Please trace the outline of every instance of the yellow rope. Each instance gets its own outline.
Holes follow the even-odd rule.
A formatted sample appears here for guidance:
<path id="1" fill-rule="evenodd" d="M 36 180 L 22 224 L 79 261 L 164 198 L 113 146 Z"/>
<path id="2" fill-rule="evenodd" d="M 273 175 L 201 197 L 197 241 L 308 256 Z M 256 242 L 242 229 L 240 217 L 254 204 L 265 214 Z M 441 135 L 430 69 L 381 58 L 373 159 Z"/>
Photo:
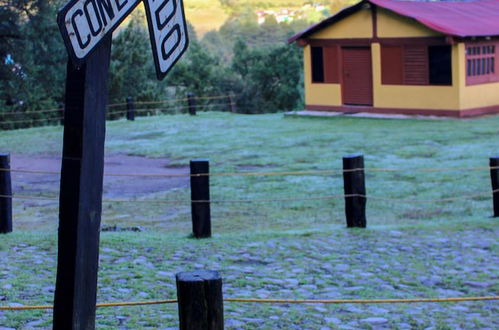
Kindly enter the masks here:
<path id="1" fill-rule="evenodd" d="M 263 299 L 241 298 L 230 298 L 224 299 L 224 301 L 231 302 L 276 303 L 299 303 L 297 304 L 306 303 L 313 303 L 336 304 L 343 304 L 352 303 L 357 304 L 380 303 L 407 303 L 430 302 L 452 302 L 475 301 L 484 301 L 499 300 L 499 296 L 488 296 L 484 297 L 465 297 L 443 298 L 426 298 L 404 299 L 374 299 L 370 300 L 362 299 L 327 299 L 323 300 L 293 299 Z"/>
<path id="2" fill-rule="evenodd" d="M 499 300 L 499 296 L 486 296 L 482 297 L 463 297 L 441 298 L 424 298 L 402 299 L 264 299 L 242 298 L 225 298 L 224 302 L 255 303 L 267 303 L 290 304 L 308 304 L 312 303 L 335 304 L 360 304 L 383 303 L 420 303 L 443 302 L 455 302 L 478 301 L 490 301 Z M 144 301 L 136 302 L 99 303 L 95 304 L 97 308 L 106 307 L 140 306 L 149 305 L 166 304 L 177 303 L 178 299 L 169 299 L 165 300 Z M 0 306 L 0 310 L 25 310 L 48 309 L 53 309 L 53 305 L 35 305 L 33 306 Z"/>

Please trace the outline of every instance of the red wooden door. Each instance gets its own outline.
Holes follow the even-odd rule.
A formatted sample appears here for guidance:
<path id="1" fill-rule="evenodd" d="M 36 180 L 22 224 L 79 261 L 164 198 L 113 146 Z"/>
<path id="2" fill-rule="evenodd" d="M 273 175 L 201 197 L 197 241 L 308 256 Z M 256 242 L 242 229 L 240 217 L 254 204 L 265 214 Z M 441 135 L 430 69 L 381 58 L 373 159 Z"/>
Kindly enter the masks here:
<path id="1" fill-rule="evenodd" d="M 342 79 L 342 88 L 343 104 L 348 105 L 373 105 L 373 99 L 372 72 L 371 51 L 369 47 L 346 47 L 342 49 L 343 68 Z"/>

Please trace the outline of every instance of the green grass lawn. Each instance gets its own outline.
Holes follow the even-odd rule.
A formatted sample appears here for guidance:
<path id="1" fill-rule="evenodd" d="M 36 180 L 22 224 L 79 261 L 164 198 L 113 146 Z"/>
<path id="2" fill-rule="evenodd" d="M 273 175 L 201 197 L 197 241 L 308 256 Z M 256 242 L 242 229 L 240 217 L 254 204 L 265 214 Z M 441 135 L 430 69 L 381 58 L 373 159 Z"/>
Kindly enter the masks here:
<path id="1" fill-rule="evenodd" d="M 118 121 L 108 122 L 106 153 L 119 153 L 172 159 L 172 165 L 188 165 L 190 158 L 209 158 L 212 172 L 262 172 L 332 170 L 341 169 L 343 155 L 361 153 L 365 155 L 367 193 L 374 198 L 368 201 L 368 225 L 415 224 L 486 217 L 491 215 L 490 181 L 488 169 L 466 171 L 462 169 L 488 166 L 488 158 L 496 153 L 499 116 L 470 120 L 413 120 L 337 118 L 308 118 L 288 117 L 278 114 L 252 116 L 210 112 L 191 117 L 186 115 L 140 118 L 136 122 Z M 211 196 L 213 200 L 274 199 L 305 198 L 301 201 L 242 203 L 220 203 L 212 205 L 213 223 L 216 232 L 228 232 L 244 230 L 299 229 L 344 222 L 342 199 L 312 200 L 306 199 L 343 194 L 342 173 L 311 175 L 232 177 L 211 177 Z M 137 225 L 180 232 L 189 231 L 189 203 L 156 205 L 144 203 L 105 203 L 103 219 L 105 224 Z M 7 152 L 60 154 L 62 130 L 59 126 L 0 132 L 0 150 Z M 147 195 L 140 199 L 189 200 L 189 192 L 187 188 Z M 27 216 L 33 225 L 32 215 L 37 212 L 37 217 L 55 219 L 58 210 L 54 207 L 39 210 L 18 208 L 20 220 Z M 375 198 L 418 200 L 431 200 L 476 194 L 485 192 L 485 195 L 464 200 L 423 203 L 383 200 Z M 417 168 L 456 168 L 452 171 L 430 172 L 413 170 Z M 395 168 L 403 171 L 372 171 L 368 168 Z M 163 222 L 146 222 L 147 219 L 169 219 Z M 44 196 L 57 196 L 57 191 L 45 192 Z"/>
<path id="2" fill-rule="evenodd" d="M 486 192 L 484 196 L 455 201 L 421 203 L 367 199 L 367 230 L 344 230 L 343 199 L 310 200 L 306 198 L 343 194 L 342 174 L 315 175 L 211 177 L 211 195 L 213 200 L 305 198 L 301 201 L 212 204 L 214 239 L 190 240 L 189 187 L 136 197 L 141 200 L 186 200 L 182 204 L 104 203 L 103 225 L 143 226 L 143 233 L 102 233 L 98 301 L 170 299 L 175 295 L 174 272 L 198 268 L 210 268 L 222 271 L 228 296 L 286 298 L 383 298 L 497 294 L 497 243 L 492 244 L 497 234 L 497 222 L 492 217 L 489 170 L 465 170 L 469 168 L 487 167 L 489 157 L 497 154 L 499 117 L 464 120 L 406 120 L 335 117 L 331 118 L 303 118 L 279 114 L 249 115 L 209 112 L 194 116 L 180 115 L 138 118 L 134 123 L 120 120 L 107 123 L 106 152 L 168 158 L 176 165 L 185 166 L 193 158 L 209 158 L 212 173 L 237 172 L 273 172 L 341 169 L 342 156 L 353 153 L 365 154 L 367 196 L 414 200 L 431 200 Z M 432 326 L 440 329 L 496 327 L 497 306 L 493 302 L 458 305 L 395 305 L 378 307 L 314 306 L 226 305 L 226 318 L 233 320 L 229 329 L 242 322 L 242 328 L 288 328 L 313 329 L 356 321 L 352 328 L 372 328 L 361 319 L 385 315 L 395 329 L 401 323 L 417 328 Z M 15 232 L 0 239 L 0 258 L 7 261 L 0 271 L 0 298 L 3 303 L 45 304 L 51 302 L 55 277 L 57 205 L 27 204 L 14 200 Z M 170 305 L 145 308 L 100 309 L 96 318 L 100 329 L 177 327 L 176 307 Z M 61 153 L 62 127 L 44 127 L 0 132 L 0 152 L 57 155 Z M 31 321 L 43 328 L 50 327 L 51 312 L 0 312 L 0 325 L 17 328 L 28 327 Z M 489 283 L 487 288 L 470 288 L 465 281 Z M 38 193 L 45 196 L 58 196 L 56 188 Z M 450 171 L 418 171 L 422 168 L 454 168 Z M 397 168 L 403 171 L 372 171 L 380 168 Z M 435 275 L 439 284 L 432 285 Z"/>

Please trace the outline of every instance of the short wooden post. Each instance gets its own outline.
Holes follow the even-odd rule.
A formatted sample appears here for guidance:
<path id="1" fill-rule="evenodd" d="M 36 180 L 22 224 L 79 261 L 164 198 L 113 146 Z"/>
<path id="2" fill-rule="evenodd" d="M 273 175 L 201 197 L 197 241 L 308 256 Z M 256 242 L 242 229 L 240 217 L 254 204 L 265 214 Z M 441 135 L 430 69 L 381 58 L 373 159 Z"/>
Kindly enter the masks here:
<path id="1" fill-rule="evenodd" d="M 493 198 L 493 205 L 494 217 L 499 217 L 499 157 L 491 157 L 489 161 L 490 169 L 491 182 L 493 193 L 492 192 Z"/>
<path id="2" fill-rule="evenodd" d="M 343 170 L 345 201 L 345 208 L 347 227 L 359 227 L 366 228 L 366 190 L 365 186 L 364 163 L 363 155 L 357 154 L 343 156 Z M 358 195 L 356 196 L 348 196 L 350 195 Z"/>
<path id="3" fill-rule="evenodd" d="M 210 207 L 209 176 L 209 160 L 205 159 L 196 159 L 190 161 L 190 171 L 191 175 L 190 179 L 191 191 L 191 210 L 193 233 L 194 237 L 199 238 L 204 238 L 211 237 L 211 218 Z"/>
<path id="4" fill-rule="evenodd" d="M 176 274 L 176 279 L 180 328 L 182 330 L 220 330 L 224 329 L 223 310 L 222 279 L 219 273 L 215 271 L 203 270 L 198 270 L 193 272 L 183 272 Z"/>
<path id="5" fill-rule="evenodd" d="M 230 112 L 232 112 L 232 101 L 231 96 L 230 94 L 226 96 L 227 100 L 227 110 Z"/>
<path id="6" fill-rule="evenodd" d="M 236 105 L 234 100 L 234 96 L 231 94 L 229 94 L 228 97 L 229 105 L 229 109 L 231 113 L 235 113 L 236 111 Z"/>
<path id="7" fill-rule="evenodd" d="M 11 178 L 10 165 L 10 155 L 7 153 L 0 153 L 0 219 L 0 233 L 4 233 L 3 234 L 12 232 L 12 198 L 10 197 L 12 194 Z"/>
<path id="8" fill-rule="evenodd" d="M 64 116 L 65 104 L 63 103 L 59 103 L 59 109 L 60 121 L 60 125 L 64 125 Z"/>
<path id="9" fill-rule="evenodd" d="M 195 94 L 192 93 L 188 93 L 187 97 L 188 99 L 188 110 L 190 115 L 196 115 L 196 103 Z"/>
<path id="10" fill-rule="evenodd" d="M 126 116 L 127 120 L 132 121 L 136 120 L 135 119 L 135 109 L 134 98 L 132 97 L 127 97 L 127 111 Z"/>

